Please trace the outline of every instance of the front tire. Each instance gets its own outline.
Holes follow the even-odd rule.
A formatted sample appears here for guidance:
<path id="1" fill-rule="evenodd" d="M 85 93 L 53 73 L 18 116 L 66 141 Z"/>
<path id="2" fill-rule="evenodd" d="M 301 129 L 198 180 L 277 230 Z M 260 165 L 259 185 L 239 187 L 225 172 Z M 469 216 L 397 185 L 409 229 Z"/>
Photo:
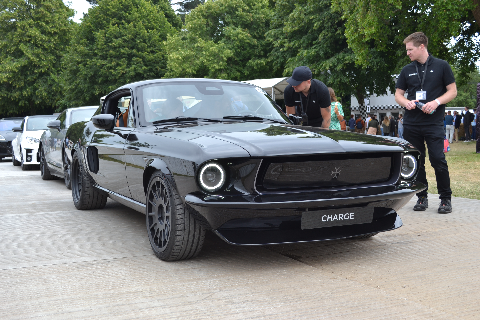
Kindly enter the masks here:
<path id="1" fill-rule="evenodd" d="M 100 209 L 105 207 L 107 199 L 107 195 L 94 187 L 94 182 L 90 175 L 85 170 L 82 160 L 77 151 L 73 156 L 71 170 L 72 196 L 75 207 L 80 210 Z"/>
<path id="2" fill-rule="evenodd" d="M 44 180 L 52 180 L 55 178 L 50 172 L 48 166 L 46 162 L 44 151 L 42 146 L 40 146 L 40 170 L 41 178 Z"/>
<path id="3" fill-rule="evenodd" d="M 14 154 L 12 154 L 12 160 L 13 166 L 20 166 L 20 162 L 16 160 Z"/>
<path id="4" fill-rule="evenodd" d="M 201 224 L 184 206 L 176 190 L 172 186 L 170 182 L 162 172 L 158 171 L 151 176 L 148 186 L 146 204 L 146 224 L 149 240 L 152 248 L 156 256 L 163 261 L 171 261 L 182 260 L 192 258 L 198 255 L 203 245 L 205 236 L 205 229 Z"/>
<path id="5" fill-rule="evenodd" d="M 20 151 L 21 159 L 20 163 L 21 169 L 22 171 L 26 171 L 31 169 L 32 168 L 24 163 L 23 151 L 21 149 Z"/>

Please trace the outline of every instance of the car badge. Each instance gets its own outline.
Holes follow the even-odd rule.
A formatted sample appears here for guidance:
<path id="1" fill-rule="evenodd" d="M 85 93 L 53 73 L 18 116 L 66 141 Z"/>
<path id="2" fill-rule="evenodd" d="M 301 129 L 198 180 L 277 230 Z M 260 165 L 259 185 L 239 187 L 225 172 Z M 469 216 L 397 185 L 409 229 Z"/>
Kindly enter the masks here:
<path id="1" fill-rule="evenodd" d="M 333 179 L 337 179 L 339 176 L 341 171 L 339 166 L 339 168 L 335 167 L 335 171 L 332 171 L 331 174 Z"/>

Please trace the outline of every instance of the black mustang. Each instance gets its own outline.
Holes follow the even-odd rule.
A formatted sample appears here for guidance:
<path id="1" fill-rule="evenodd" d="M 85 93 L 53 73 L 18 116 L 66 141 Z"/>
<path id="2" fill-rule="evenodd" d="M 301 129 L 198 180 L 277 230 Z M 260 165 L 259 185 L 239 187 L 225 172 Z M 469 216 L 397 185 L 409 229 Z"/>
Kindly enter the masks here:
<path id="1" fill-rule="evenodd" d="M 138 82 L 123 86 L 107 95 L 102 106 L 90 121 L 74 124 L 68 130 L 72 180 L 72 197 L 77 209 L 103 208 L 108 197 L 146 214 L 147 233 L 153 250 L 158 258 L 168 261 L 186 259 L 196 256 L 202 247 L 206 230 L 211 230 L 228 243 L 240 245 L 261 245 L 372 236 L 379 232 L 396 229 L 403 224 L 396 212 L 425 186 L 415 181 L 419 154 L 406 140 L 294 125 L 262 89 L 246 83 L 205 79 L 164 79 Z"/>

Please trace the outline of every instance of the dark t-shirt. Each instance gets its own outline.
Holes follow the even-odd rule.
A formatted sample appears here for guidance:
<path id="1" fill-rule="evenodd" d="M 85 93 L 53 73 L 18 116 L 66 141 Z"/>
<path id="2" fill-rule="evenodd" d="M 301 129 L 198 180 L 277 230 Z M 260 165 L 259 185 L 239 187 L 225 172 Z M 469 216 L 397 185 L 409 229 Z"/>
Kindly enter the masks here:
<path id="1" fill-rule="evenodd" d="M 458 129 L 460 127 L 462 116 L 459 114 L 458 113 L 455 117 L 454 122 L 455 128 Z"/>
<path id="2" fill-rule="evenodd" d="M 297 93 L 290 84 L 285 88 L 284 95 L 285 106 L 296 107 L 297 112 L 297 116 L 300 116 L 301 104 L 303 103 L 303 107 L 308 116 L 308 126 L 321 126 L 323 120 L 321 113 L 320 108 L 326 108 L 330 107 L 330 95 L 327 86 L 322 82 L 316 79 L 311 79 L 311 85 L 309 94 L 306 97 L 302 92 Z M 300 101 L 302 98 L 302 103 Z"/>
<path id="3" fill-rule="evenodd" d="M 446 87 L 456 81 L 451 68 L 446 61 L 436 58 L 430 55 L 428 61 L 427 71 L 423 86 L 423 91 L 426 91 L 426 99 L 419 101 L 425 103 L 432 101 L 441 96 L 447 91 Z M 399 76 L 396 84 L 396 88 L 407 91 L 407 100 L 416 100 L 416 92 L 422 90 L 421 84 L 421 80 L 424 76 L 425 66 L 414 60 L 413 62 L 405 66 L 402 70 Z M 404 125 L 443 125 L 445 109 L 445 105 L 441 104 L 433 114 L 427 114 L 416 108 L 412 110 L 405 110 L 404 119 Z"/>

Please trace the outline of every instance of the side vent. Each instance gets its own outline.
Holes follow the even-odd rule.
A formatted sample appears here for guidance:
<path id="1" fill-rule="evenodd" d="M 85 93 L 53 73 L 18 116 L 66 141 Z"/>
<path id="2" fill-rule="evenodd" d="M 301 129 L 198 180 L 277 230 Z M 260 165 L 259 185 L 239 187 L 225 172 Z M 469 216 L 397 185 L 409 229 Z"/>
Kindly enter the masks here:
<path id="1" fill-rule="evenodd" d="M 87 160 L 89 168 L 90 171 L 96 174 L 97 172 L 98 174 L 99 166 L 98 151 L 96 147 L 88 147 L 87 150 Z"/>

